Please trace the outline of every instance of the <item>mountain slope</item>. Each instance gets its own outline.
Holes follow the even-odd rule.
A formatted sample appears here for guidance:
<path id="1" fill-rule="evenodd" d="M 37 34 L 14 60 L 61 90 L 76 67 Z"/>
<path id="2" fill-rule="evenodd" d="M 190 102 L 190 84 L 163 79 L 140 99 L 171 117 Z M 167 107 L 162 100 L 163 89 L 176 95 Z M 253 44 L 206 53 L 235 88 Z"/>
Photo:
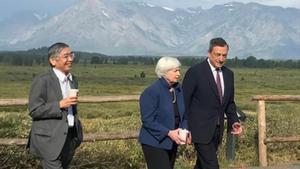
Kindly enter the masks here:
<path id="1" fill-rule="evenodd" d="M 259 58 L 300 58 L 300 10 L 293 8 L 286 8 L 265 6 L 255 3 L 250 3 L 246 4 L 233 2 L 222 5 L 217 5 L 209 9 L 205 10 L 201 8 L 179 9 L 173 9 L 165 7 L 160 7 L 145 3 L 118 3 L 107 0 L 82 0 L 62 13 L 47 20 L 39 23 L 27 29 L 20 35 L 16 36 L 12 34 L 4 40 L 0 41 L 0 48 L 5 49 L 22 49 L 35 48 L 43 46 L 47 46 L 57 41 L 63 41 L 69 43 L 73 49 L 85 51 L 99 52 L 114 55 L 142 54 L 147 55 L 206 55 L 208 46 L 208 41 L 212 38 L 218 36 L 224 37 L 230 45 L 230 57 L 246 57 L 253 55 Z"/>

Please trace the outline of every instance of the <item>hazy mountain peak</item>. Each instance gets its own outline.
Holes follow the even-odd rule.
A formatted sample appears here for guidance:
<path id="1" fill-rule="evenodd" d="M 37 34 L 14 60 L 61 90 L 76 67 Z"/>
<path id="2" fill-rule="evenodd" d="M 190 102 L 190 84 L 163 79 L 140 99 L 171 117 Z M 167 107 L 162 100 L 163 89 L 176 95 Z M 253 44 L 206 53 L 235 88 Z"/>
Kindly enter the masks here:
<path id="1" fill-rule="evenodd" d="M 82 0 L 80 1 L 72 7 L 76 8 L 78 10 L 88 10 L 86 9 L 92 10 L 101 8 L 105 8 L 105 5 L 102 0 Z"/>
<path id="2" fill-rule="evenodd" d="M 185 11 L 189 13 L 194 13 L 192 14 L 196 13 L 200 13 L 204 10 L 200 7 L 196 7 L 198 8 L 188 8 L 184 9 Z"/>
<path id="3" fill-rule="evenodd" d="M 48 14 L 44 14 L 34 13 L 33 15 L 39 20 L 41 21 L 42 20 L 46 19 L 48 16 Z"/>
<path id="4" fill-rule="evenodd" d="M 109 15 L 104 11 L 102 11 L 102 14 L 108 18 L 109 18 Z"/>
<path id="5" fill-rule="evenodd" d="M 224 6 L 227 7 L 239 7 L 245 5 L 244 3 L 232 1 L 232 2 L 225 3 Z"/>
<path id="6" fill-rule="evenodd" d="M 272 58 L 277 57 L 292 58 L 299 57 L 300 49 L 300 10 L 295 8 L 270 7 L 254 3 L 250 3 L 246 4 L 234 2 L 227 3 L 223 5 L 217 5 L 209 9 L 195 8 L 177 9 L 155 6 L 148 3 L 135 2 L 125 3 L 113 3 L 109 0 L 81 0 L 58 15 L 46 20 L 41 21 L 37 24 L 30 24 L 26 27 L 20 21 L 12 22 L 20 24 L 9 24 L 1 23 L 0 32 L 0 49 L 22 49 L 35 48 L 48 45 L 57 41 L 64 41 L 71 45 L 75 50 L 98 52 L 106 54 L 119 55 L 144 54 L 149 55 L 206 55 L 209 40 L 214 37 L 223 37 L 227 40 L 231 47 L 229 57 L 247 57 L 251 55 L 260 58 Z M 35 17 L 44 17 L 36 15 Z"/>
<path id="7" fill-rule="evenodd" d="M 173 8 L 167 7 L 162 7 L 163 9 L 174 12 L 175 10 Z"/>
<path id="8" fill-rule="evenodd" d="M 146 7 L 151 7 L 152 8 L 157 6 L 149 3 L 142 2 L 138 2 L 138 5 Z"/>

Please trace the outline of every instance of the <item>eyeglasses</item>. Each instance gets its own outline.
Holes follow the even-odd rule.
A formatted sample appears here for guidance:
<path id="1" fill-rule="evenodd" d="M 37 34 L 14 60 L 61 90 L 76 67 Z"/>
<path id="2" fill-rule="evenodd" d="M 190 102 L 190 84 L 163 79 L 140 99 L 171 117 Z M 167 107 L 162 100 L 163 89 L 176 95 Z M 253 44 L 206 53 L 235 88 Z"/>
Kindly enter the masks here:
<path id="1" fill-rule="evenodd" d="M 62 56 L 61 58 L 68 59 L 72 59 L 72 61 L 75 57 L 75 53 L 71 52 L 72 53 L 67 53 Z"/>

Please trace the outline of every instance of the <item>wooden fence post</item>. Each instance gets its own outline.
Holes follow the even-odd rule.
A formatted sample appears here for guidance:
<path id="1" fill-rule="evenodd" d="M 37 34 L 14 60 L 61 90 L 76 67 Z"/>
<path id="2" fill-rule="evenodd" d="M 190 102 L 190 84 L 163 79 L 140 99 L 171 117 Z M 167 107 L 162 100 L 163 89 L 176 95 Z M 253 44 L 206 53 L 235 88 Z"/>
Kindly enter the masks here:
<path id="1" fill-rule="evenodd" d="M 266 138 L 266 123 L 265 106 L 265 101 L 263 100 L 259 100 L 258 103 L 258 139 L 259 157 L 259 162 L 260 166 L 267 166 L 267 148 L 265 142 L 264 142 Z"/>

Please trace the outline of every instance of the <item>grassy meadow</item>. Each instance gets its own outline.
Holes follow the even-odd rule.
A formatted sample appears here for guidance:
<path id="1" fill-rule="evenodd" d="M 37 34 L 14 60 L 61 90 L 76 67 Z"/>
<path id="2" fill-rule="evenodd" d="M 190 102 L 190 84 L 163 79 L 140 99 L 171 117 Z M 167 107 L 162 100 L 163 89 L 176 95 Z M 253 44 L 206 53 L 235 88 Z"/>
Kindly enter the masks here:
<path id="1" fill-rule="evenodd" d="M 224 144 L 220 147 L 219 155 L 220 163 L 222 168 L 227 168 L 243 166 L 254 166 L 258 165 L 257 143 L 257 135 L 256 102 L 250 100 L 253 95 L 300 95 L 300 71 L 297 69 L 246 69 L 238 68 L 233 70 L 235 74 L 236 99 L 236 103 L 247 115 L 244 134 L 236 139 L 236 157 L 235 161 L 226 161 L 225 157 Z M 123 95 L 140 94 L 144 88 L 156 80 L 156 76 L 154 72 L 154 65 L 113 65 L 74 65 L 73 72 L 79 79 L 80 96 Z M 145 164 L 140 146 L 136 140 L 128 140 L 126 141 L 107 141 L 88 143 L 83 143 L 77 151 L 72 163 L 71 168 L 75 169 L 84 168 L 94 168 L 139 169 L 145 168 Z M 138 102 L 133 101 L 127 102 L 92 104 L 79 104 L 79 112 L 83 125 L 85 133 L 93 133 L 107 131 L 119 131 L 138 130 L 140 126 L 140 119 Z M 267 136 L 285 136 L 300 135 L 300 106 L 299 102 L 269 102 L 266 104 L 267 120 Z M 38 66 L 32 67 L 0 65 L 0 98 L 27 98 L 29 91 L 31 80 L 37 75 L 48 70 L 49 66 Z M 27 138 L 31 123 L 26 106 L 0 106 L 0 138 Z M 23 146 L 0 146 L 0 168 L 41 168 L 38 161 L 27 152 Z M 300 160 L 300 147 L 299 143 L 273 143 L 268 145 L 268 161 L 270 165 L 299 162 Z M 195 160 L 195 154 L 192 146 L 181 146 L 179 151 L 175 169 L 188 169 L 193 168 Z M 146 78 L 140 78 L 141 71 L 146 74 Z M 187 68 L 188 67 L 182 67 L 182 78 Z"/>

